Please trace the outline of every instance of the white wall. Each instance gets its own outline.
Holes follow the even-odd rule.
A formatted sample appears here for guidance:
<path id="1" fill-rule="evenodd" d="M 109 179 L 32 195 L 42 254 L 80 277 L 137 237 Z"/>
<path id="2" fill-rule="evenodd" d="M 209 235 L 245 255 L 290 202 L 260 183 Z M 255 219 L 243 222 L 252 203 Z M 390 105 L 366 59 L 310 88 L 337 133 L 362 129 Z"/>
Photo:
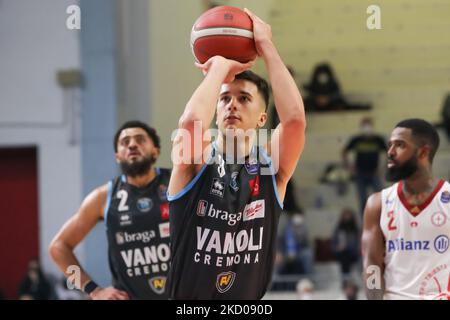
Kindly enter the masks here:
<path id="1" fill-rule="evenodd" d="M 42 0 L 38 1 L 18 0 L 2 0 L 0 4 L 0 42 L 2 46 L 0 52 L 0 147 L 11 146 L 36 145 L 38 149 L 38 168 L 40 256 L 46 271 L 57 271 L 47 254 L 47 248 L 52 238 L 65 221 L 77 210 L 81 200 L 81 174 L 80 145 L 69 145 L 70 128 L 63 120 L 64 109 L 63 94 L 56 81 L 56 71 L 62 69 L 80 68 L 79 49 L 79 32 L 67 30 L 65 22 L 67 17 L 66 10 L 67 6 L 79 3 L 75 0 Z M 82 247 L 79 253 L 82 258 Z"/>

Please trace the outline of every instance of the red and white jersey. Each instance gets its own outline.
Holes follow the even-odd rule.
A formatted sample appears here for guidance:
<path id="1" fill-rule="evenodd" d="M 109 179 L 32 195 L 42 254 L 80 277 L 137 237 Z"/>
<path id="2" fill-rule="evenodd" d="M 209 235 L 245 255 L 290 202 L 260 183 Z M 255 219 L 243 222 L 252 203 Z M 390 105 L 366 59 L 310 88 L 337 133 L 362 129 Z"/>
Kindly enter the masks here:
<path id="1" fill-rule="evenodd" d="M 450 252 L 449 248 L 450 230 L 450 184 L 442 179 L 425 202 L 418 206 L 410 205 L 407 201 L 403 191 L 403 183 L 399 182 L 389 188 L 382 190 L 382 208 L 380 224 L 385 240 L 385 268 L 384 272 L 385 286 L 385 299 L 450 299 Z"/>

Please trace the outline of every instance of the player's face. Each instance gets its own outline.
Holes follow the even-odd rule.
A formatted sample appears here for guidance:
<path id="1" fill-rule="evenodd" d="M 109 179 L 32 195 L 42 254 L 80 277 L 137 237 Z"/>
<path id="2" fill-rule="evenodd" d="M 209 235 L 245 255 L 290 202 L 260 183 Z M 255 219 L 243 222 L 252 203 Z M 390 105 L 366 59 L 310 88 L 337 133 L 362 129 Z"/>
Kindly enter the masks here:
<path id="1" fill-rule="evenodd" d="M 217 106 L 217 119 L 216 123 L 220 131 L 223 132 L 227 129 L 240 129 L 245 130 L 252 129 L 256 129 L 263 126 L 267 118 L 265 111 L 263 98 L 259 93 L 256 85 L 250 81 L 242 80 L 237 80 L 231 83 L 222 85 Z"/>
<path id="2" fill-rule="evenodd" d="M 388 145 L 388 149 L 387 156 L 388 156 L 386 177 L 387 181 L 397 181 L 408 178 L 418 170 L 418 148 L 414 142 L 410 129 L 402 128 L 395 128 L 391 135 Z"/>
<path id="3" fill-rule="evenodd" d="M 155 147 L 153 142 L 146 132 L 146 131 L 141 128 L 128 128 L 121 131 L 118 141 L 116 157 L 119 162 L 126 162 L 130 164 L 142 161 L 147 158 L 152 157 L 156 158 L 159 154 L 159 150 Z"/>

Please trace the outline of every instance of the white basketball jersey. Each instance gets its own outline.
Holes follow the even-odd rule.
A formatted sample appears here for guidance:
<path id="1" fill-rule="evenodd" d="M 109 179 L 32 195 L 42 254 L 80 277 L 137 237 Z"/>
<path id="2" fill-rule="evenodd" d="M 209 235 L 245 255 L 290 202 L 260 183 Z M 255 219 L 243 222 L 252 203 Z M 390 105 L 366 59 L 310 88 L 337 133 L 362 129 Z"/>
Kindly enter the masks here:
<path id="1" fill-rule="evenodd" d="M 442 179 L 438 185 L 425 202 L 418 206 L 410 205 L 403 194 L 403 182 L 396 183 L 389 188 L 382 190 L 382 208 L 380 224 L 385 240 L 385 269 L 384 273 L 385 285 L 385 299 L 450 299 L 450 252 L 449 248 L 450 228 L 450 184 Z"/>

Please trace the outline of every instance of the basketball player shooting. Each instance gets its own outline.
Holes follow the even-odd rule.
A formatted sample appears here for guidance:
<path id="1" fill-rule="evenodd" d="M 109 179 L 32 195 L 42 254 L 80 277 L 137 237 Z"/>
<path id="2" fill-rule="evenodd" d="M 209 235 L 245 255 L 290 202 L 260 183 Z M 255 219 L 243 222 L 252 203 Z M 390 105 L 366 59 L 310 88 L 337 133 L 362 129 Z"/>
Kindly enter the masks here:
<path id="1" fill-rule="evenodd" d="M 259 129 L 266 123 L 269 92 L 267 81 L 248 70 L 253 63 L 241 63 L 216 55 L 197 67 L 206 75 L 188 102 L 179 121 L 179 132 L 173 143 L 173 151 L 191 155 L 188 163 L 175 161 L 168 192 L 169 198 L 172 260 L 168 281 L 169 294 L 172 299 L 261 299 L 265 293 L 270 281 L 274 263 L 277 227 L 287 184 L 294 171 L 304 146 L 306 121 L 302 99 L 295 83 L 272 42 L 270 26 L 247 10 L 253 22 L 254 39 L 258 55 L 263 59 L 271 81 L 275 103 L 281 121 L 266 146 L 257 146 L 254 135 L 241 140 L 236 138 L 240 132 Z M 204 141 L 202 135 L 209 129 L 215 115 L 219 133 L 216 142 Z M 196 136 L 195 127 L 200 124 L 201 134 Z M 263 174 L 263 169 L 267 169 L 271 174 Z M 198 151 L 194 145 L 201 145 Z M 181 133 L 190 133 L 187 137 Z"/>
<path id="2" fill-rule="evenodd" d="M 364 265 L 364 276 L 367 298 L 372 299 L 450 299 L 450 258 L 448 253 L 450 229 L 449 215 L 450 211 L 450 183 L 434 178 L 432 172 L 432 163 L 439 145 L 439 137 L 434 127 L 426 121 L 419 119 L 408 119 L 397 124 L 391 135 L 388 149 L 387 180 L 395 182 L 392 186 L 372 195 L 368 200 L 365 209 L 362 242 Z"/>

